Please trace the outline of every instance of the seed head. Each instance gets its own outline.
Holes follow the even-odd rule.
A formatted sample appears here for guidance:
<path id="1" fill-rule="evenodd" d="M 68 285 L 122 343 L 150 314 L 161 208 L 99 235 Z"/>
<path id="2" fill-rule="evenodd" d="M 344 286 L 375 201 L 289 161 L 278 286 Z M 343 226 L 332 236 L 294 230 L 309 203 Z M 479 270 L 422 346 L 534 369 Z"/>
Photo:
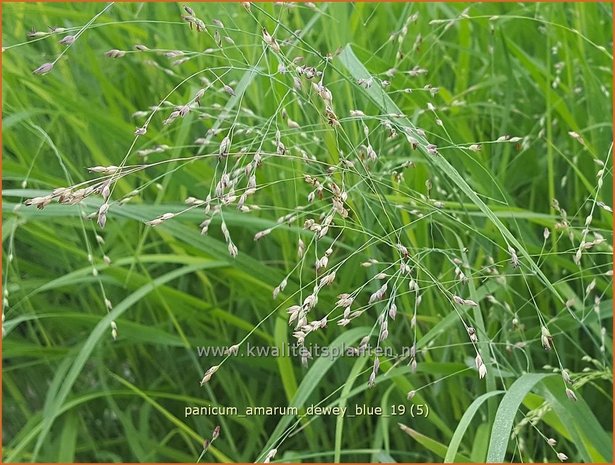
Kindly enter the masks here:
<path id="1" fill-rule="evenodd" d="M 199 103 L 201 99 L 204 95 L 206 90 L 202 88 L 195 94 L 194 101 L 197 103 Z"/>
<path id="2" fill-rule="evenodd" d="M 377 301 L 382 300 L 387 290 L 387 283 L 384 283 L 378 290 L 371 295 L 369 300 L 369 304 L 371 304 Z"/>
<path id="3" fill-rule="evenodd" d="M 238 254 L 238 249 L 233 242 L 229 242 L 228 245 L 228 251 L 231 256 L 231 257 L 235 258 Z"/>
<path id="4" fill-rule="evenodd" d="M 580 144 L 584 144 L 584 140 L 583 140 L 582 136 L 577 133 L 573 131 L 569 131 L 568 133 L 573 139 L 577 140 Z"/>
<path id="5" fill-rule="evenodd" d="M 299 239 L 298 242 L 297 253 L 299 258 L 302 258 L 305 252 L 305 245 L 302 239 Z"/>
<path id="6" fill-rule="evenodd" d="M 577 401 L 577 399 L 576 395 L 572 389 L 568 388 L 567 387 L 565 391 L 567 396 L 570 400 Z"/>
<path id="7" fill-rule="evenodd" d="M 100 228 L 104 228 L 107 219 L 106 216 L 109 208 L 109 204 L 105 202 L 105 203 L 100 206 L 98 213 L 98 224 Z"/>
<path id="8" fill-rule="evenodd" d="M 30 38 L 35 38 L 44 37 L 48 35 L 49 33 L 42 31 L 37 31 L 33 29 L 27 33 L 27 37 Z"/>
<path id="9" fill-rule="evenodd" d="M 45 74 L 49 72 L 53 69 L 54 63 L 45 63 L 37 68 L 32 72 L 35 74 Z"/>
<path id="10" fill-rule="evenodd" d="M 284 278 L 280 284 L 273 290 L 273 299 L 275 299 L 278 297 L 279 293 L 283 291 L 285 288 L 287 284 L 287 278 Z"/>
<path id="11" fill-rule="evenodd" d="M 541 342 L 545 350 L 551 350 L 552 346 L 552 337 L 549 331 L 546 327 L 542 326 L 541 329 Z"/>
<path id="12" fill-rule="evenodd" d="M 26 200 L 25 203 L 26 206 L 35 206 L 39 209 L 43 209 L 46 206 L 50 204 L 52 200 L 52 196 L 46 196 L 42 197 L 37 197 Z"/>
<path id="13" fill-rule="evenodd" d="M 333 271 L 332 272 L 326 275 L 321 279 L 320 283 L 320 287 L 323 287 L 329 285 L 333 283 L 335 279 L 336 273 L 337 272 Z"/>
<path id="14" fill-rule="evenodd" d="M 264 237 L 268 235 L 272 232 L 272 229 L 270 228 L 263 230 L 256 233 L 254 237 L 254 241 L 257 241 Z"/>
<path id="15" fill-rule="evenodd" d="M 229 136 L 226 136 L 222 141 L 219 148 L 219 156 L 220 158 L 224 158 L 228 156 L 231 144 L 231 142 Z"/>
<path id="16" fill-rule="evenodd" d="M 389 317 L 394 320 L 396 317 L 397 311 L 397 307 L 395 303 L 392 303 L 389 308 L 388 313 Z"/>
<path id="17" fill-rule="evenodd" d="M 208 382 L 209 382 L 214 373 L 218 370 L 219 366 L 220 365 L 215 365 L 208 369 L 205 373 L 202 379 L 200 384 L 202 386 Z"/>
<path id="18" fill-rule="evenodd" d="M 273 50 L 278 53 L 280 53 L 280 48 L 277 42 L 274 37 L 270 35 L 268 31 L 264 28 L 262 30 L 263 38 L 264 42 Z"/>
<path id="19" fill-rule="evenodd" d="M 354 298 L 349 294 L 341 294 L 337 296 L 338 300 L 336 305 L 341 307 L 343 308 L 347 308 L 351 306 L 354 300 Z"/>
<path id="20" fill-rule="evenodd" d="M 376 373 L 372 371 L 368 380 L 368 387 L 373 387 L 375 384 Z"/>
<path id="21" fill-rule="evenodd" d="M 112 49 L 106 52 L 105 51 L 105 55 L 110 58 L 120 58 L 124 56 L 125 54 L 125 52 L 117 49 Z"/>
<path id="22" fill-rule="evenodd" d="M 70 45 L 74 43 L 76 39 L 75 36 L 71 35 L 68 35 L 64 37 L 59 41 L 59 44 L 64 45 Z"/>
<path id="23" fill-rule="evenodd" d="M 271 459 L 273 459 L 275 456 L 277 452 L 277 449 L 275 448 L 273 449 L 271 449 L 267 454 L 267 455 L 264 460 L 263 463 L 270 463 Z"/>

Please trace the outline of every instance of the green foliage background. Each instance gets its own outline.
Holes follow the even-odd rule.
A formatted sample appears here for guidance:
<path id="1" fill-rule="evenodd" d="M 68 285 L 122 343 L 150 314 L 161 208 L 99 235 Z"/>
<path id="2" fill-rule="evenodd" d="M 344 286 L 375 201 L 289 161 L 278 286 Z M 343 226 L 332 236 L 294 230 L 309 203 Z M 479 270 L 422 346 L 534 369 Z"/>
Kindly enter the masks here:
<path id="1" fill-rule="evenodd" d="M 57 40 L 80 29 L 105 7 L 94 3 L 3 3 L 3 353 L 3 459 L 8 462 L 137 461 L 262 461 L 272 447 L 279 448 L 273 461 L 433 462 L 438 461 L 558 461 L 557 451 L 576 461 L 612 461 L 612 245 L 612 8 L 605 3 L 417 4 L 253 4 L 249 12 L 237 3 L 190 5 L 209 29 L 196 33 L 181 18 L 183 4 L 120 3 L 103 13 L 64 54 L 48 75 L 31 73 L 66 50 Z M 417 296 L 401 281 L 397 316 L 383 345 L 398 351 L 417 342 L 419 354 L 416 374 L 404 362 L 383 358 L 374 388 L 366 386 L 374 357 L 311 360 L 305 368 L 296 357 L 198 357 L 197 346 L 225 347 L 239 342 L 278 347 L 293 341 L 285 310 L 309 294 L 314 276 L 312 260 L 334 245 L 330 268 L 339 265 L 335 283 L 320 293 L 316 319 L 333 310 L 337 295 L 366 285 L 358 300 L 363 306 L 383 282 L 376 273 L 396 271 L 385 266 L 361 267 L 370 257 L 389 267 L 398 260 L 396 237 L 408 247 L 422 295 L 415 331 L 411 324 Z M 218 144 L 233 126 L 233 149 L 272 151 L 277 127 L 291 157 L 268 158 L 258 170 L 257 210 L 245 215 L 231 205 L 223 214 L 240 255 L 231 259 L 216 219 L 205 237 L 198 232 L 204 214 L 196 208 L 153 229 L 143 224 L 164 213 L 181 211 L 185 197 L 203 198 L 219 177 Z M 167 150 L 147 156 L 147 163 L 169 160 L 122 178 L 115 186 L 106 228 L 87 218 L 101 206 L 100 196 L 89 197 L 77 207 L 53 203 L 41 211 L 21 204 L 26 199 L 94 178 L 85 168 L 121 164 L 143 120 L 132 116 L 166 99 L 177 106 L 189 101 L 203 84 L 212 69 L 237 95 L 230 96 L 217 81 L 197 109 L 167 127 L 161 123 L 173 106 L 163 107 L 128 157 L 128 166 L 146 162 L 134 152 L 164 144 Z M 288 286 L 275 302 L 270 293 L 297 264 L 297 238 L 312 244 L 312 234 L 301 229 L 304 220 L 326 210 L 318 201 L 295 224 L 278 226 L 276 219 L 307 203 L 303 174 L 322 176 L 344 156 L 354 160 L 369 142 L 380 156 L 370 170 L 330 175 L 349 189 L 350 216 L 310 254 L 303 270 L 290 273 Z M 368 416 L 340 419 L 324 416 L 184 416 L 185 406 L 307 406 L 311 404 L 381 406 L 390 414 L 393 405 L 428 405 L 427 417 Z M 285 60 L 304 55 L 304 64 L 323 70 L 341 126 L 331 127 L 309 82 L 293 94 L 292 67 L 279 74 L 280 57 L 262 43 L 261 27 L 275 34 Z M 356 346 L 367 333 L 376 341 L 383 303 L 344 326 L 336 325 L 342 310 L 331 312 L 328 327 L 308 336 L 306 343 Z M 410 147 L 402 131 L 418 126 L 439 149 L 437 157 Z M 488 377 L 480 380 L 474 365 L 475 352 L 459 315 L 476 330 Z M 574 263 L 587 215 L 593 216 L 586 242 L 605 237 Z M 566 399 L 561 367 L 568 369 L 577 401 Z M 547 325 L 556 351 L 545 351 L 541 344 L 541 326 Z M 203 455 L 202 442 L 220 424 L 222 434 Z M 29 30 L 46 31 L 50 25 L 69 29 L 25 40 Z M 452 294 L 475 300 L 480 306 L 456 308 Z M 210 383 L 198 385 L 206 369 L 223 362 Z M 193 141 L 220 127 L 209 145 L 198 147 Z M 173 67 L 168 51 L 179 51 L 190 60 Z M 274 226 L 273 234 L 254 243 L 255 232 Z M 454 278 L 458 262 L 469 281 L 464 285 Z M 114 60 L 104 55 L 111 48 L 130 52 Z M 514 247 L 522 265 L 514 269 L 508 247 Z M 312 165 L 301 162 L 300 149 L 317 159 Z M 281 108 L 302 127 L 289 129 Z M 117 321 L 119 338 L 111 338 L 110 320 Z M 161 52 L 135 52 L 136 43 Z M 224 50 L 217 50 L 215 30 L 220 32 Z M 351 110 L 362 110 L 367 117 L 350 117 Z M 428 74 L 408 75 L 416 65 Z M 107 313 L 102 290 L 114 307 Z M 212 158 L 189 159 L 199 151 Z M 128 203 L 117 202 L 136 189 Z M 520 140 L 497 142 L 506 135 Z"/>

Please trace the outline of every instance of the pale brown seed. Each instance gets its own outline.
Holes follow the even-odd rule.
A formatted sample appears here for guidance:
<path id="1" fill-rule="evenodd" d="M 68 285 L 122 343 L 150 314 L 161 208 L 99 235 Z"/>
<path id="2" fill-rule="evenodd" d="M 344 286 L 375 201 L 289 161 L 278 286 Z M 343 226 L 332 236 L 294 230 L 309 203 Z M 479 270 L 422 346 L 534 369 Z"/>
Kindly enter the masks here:
<path id="1" fill-rule="evenodd" d="M 45 74 L 49 72 L 53 69 L 54 63 L 45 63 L 37 68 L 32 72 L 35 74 Z"/>
<path id="2" fill-rule="evenodd" d="M 219 148 L 219 157 L 224 159 L 227 155 L 228 156 L 231 144 L 230 138 L 227 135 L 222 141 Z"/>
<path id="3" fill-rule="evenodd" d="M 124 56 L 125 54 L 125 52 L 117 49 L 112 49 L 104 53 L 106 56 L 112 58 L 120 58 Z"/>
<path id="4" fill-rule="evenodd" d="M 576 395 L 572 389 L 568 388 L 566 388 L 565 392 L 567 396 L 570 400 L 577 401 L 577 399 Z"/>
<path id="5" fill-rule="evenodd" d="M 62 45 L 70 45 L 74 43 L 76 39 L 75 36 L 71 35 L 69 35 L 64 37 L 58 42 L 58 43 Z"/>

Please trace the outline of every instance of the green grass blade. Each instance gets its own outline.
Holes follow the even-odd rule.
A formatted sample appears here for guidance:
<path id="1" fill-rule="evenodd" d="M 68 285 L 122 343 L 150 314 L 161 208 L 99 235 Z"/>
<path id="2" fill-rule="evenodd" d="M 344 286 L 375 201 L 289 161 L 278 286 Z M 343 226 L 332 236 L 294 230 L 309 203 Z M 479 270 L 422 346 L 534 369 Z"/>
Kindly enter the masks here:
<path id="1" fill-rule="evenodd" d="M 530 373 L 522 376 L 514 382 L 501 401 L 497 410 L 495 420 L 492 428 L 486 462 L 489 463 L 501 463 L 505 461 L 506 453 L 513 424 L 520 405 L 527 394 L 532 390 L 539 382 L 554 374 L 542 374 Z"/>
<path id="2" fill-rule="evenodd" d="M 504 391 L 491 391 L 475 399 L 469 406 L 460 420 L 458 425 L 448 446 L 444 459 L 444 463 L 453 463 L 457 454 L 458 449 L 462 439 L 476 413 L 485 401 L 490 398 L 504 393 Z"/>

